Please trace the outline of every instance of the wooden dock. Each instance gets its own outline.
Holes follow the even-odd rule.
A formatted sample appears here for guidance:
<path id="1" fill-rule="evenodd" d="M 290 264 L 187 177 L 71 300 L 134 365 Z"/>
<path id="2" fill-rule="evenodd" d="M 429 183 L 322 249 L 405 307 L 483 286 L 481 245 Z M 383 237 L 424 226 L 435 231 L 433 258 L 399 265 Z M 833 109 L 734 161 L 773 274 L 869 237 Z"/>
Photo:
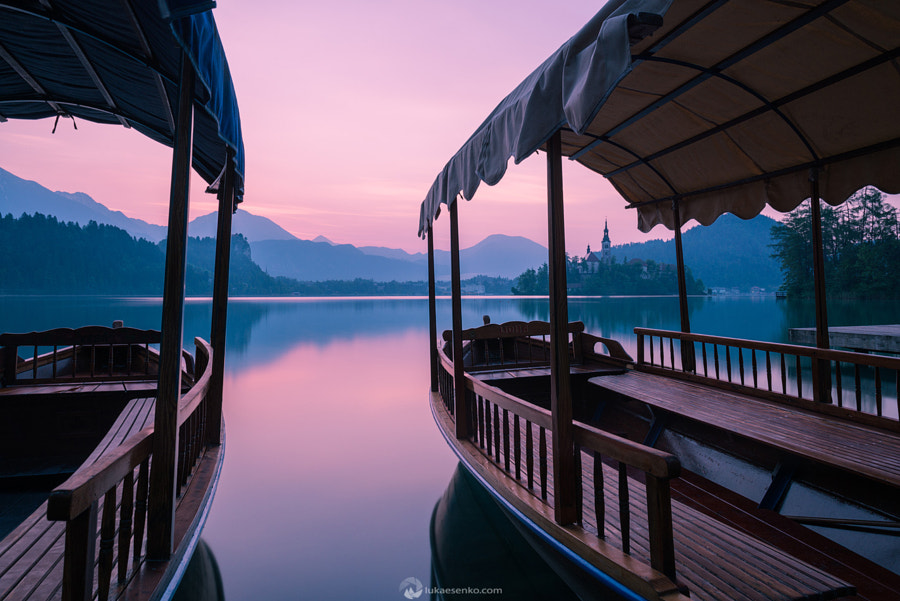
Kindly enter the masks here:
<path id="1" fill-rule="evenodd" d="M 845 348 L 860 352 L 891 353 L 900 354 L 900 324 L 888 324 L 884 325 L 854 326 L 829 326 L 829 345 L 833 348 Z M 790 342 L 794 344 L 815 345 L 816 339 L 815 328 L 791 328 L 789 332 Z"/>

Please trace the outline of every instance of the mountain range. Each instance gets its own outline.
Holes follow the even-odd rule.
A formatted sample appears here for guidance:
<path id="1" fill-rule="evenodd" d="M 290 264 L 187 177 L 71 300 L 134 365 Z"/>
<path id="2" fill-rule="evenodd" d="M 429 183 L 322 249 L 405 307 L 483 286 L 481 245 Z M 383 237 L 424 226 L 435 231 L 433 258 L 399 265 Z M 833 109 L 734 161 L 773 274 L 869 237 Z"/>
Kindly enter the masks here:
<path id="1" fill-rule="evenodd" d="M 310 240 L 301 240 L 269 219 L 239 209 L 233 220 L 233 232 L 242 234 L 249 244 L 252 260 L 271 276 L 282 276 L 303 281 L 347 280 L 364 279 L 380 282 L 399 281 L 422 281 L 427 279 L 427 257 L 425 253 L 409 253 L 400 249 L 335 243 L 323 236 Z M 775 221 L 762 215 L 744 224 L 734 216 L 724 215 L 710 227 L 695 227 L 683 232 L 685 259 L 693 274 L 708 286 L 748 288 L 752 285 L 775 289 L 782 279 L 777 264 L 770 256 L 770 230 Z M 133 236 L 156 243 L 165 238 L 166 228 L 111 210 L 84 193 L 53 192 L 35 182 L 24 180 L 0 168 L 0 216 L 40 213 L 84 225 L 92 221 L 119 227 Z M 547 248 L 524 237 L 493 235 L 460 252 L 462 279 L 479 275 L 514 279 L 529 268 L 536 268 L 547 261 Z M 619 261 L 636 258 L 675 263 L 673 241 L 652 240 L 647 242 L 613 246 L 612 251 Z M 214 237 L 216 232 L 216 213 L 196 217 L 189 225 L 189 236 L 201 238 Z M 450 279 L 450 252 L 435 250 L 435 270 L 438 279 Z"/>

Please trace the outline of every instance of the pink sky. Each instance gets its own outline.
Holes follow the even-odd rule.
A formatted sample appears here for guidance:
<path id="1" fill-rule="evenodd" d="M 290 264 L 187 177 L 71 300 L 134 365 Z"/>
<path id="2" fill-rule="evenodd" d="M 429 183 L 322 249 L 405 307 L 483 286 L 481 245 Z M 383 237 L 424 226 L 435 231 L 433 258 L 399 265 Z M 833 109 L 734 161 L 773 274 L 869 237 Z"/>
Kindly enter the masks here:
<path id="1" fill-rule="evenodd" d="M 582 0 L 560 3 L 532 0 L 461 0 L 440 4 L 415 0 L 320 2 L 220 0 L 214 12 L 230 63 L 241 112 L 247 160 L 245 210 L 271 218 L 300 238 L 311 239 L 321 234 L 336 242 L 393 247 L 421 253 L 426 245 L 416 237 L 419 206 L 438 172 L 493 108 L 524 77 L 571 36 L 599 9 L 601 2 Z M 109 207 L 152 223 L 165 224 L 172 151 L 132 131 L 78 121 L 77 132 L 65 120 L 51 137 L 52 120 L 32 122 L 12 121 L 1 125 L 0 167 L 55 190 L 84 192 Z M 543 154 L 510 168 L 502 182 L 493 188 L 482 185 L 473 201 L 460 209 L 461 243 L 465 248 L 494 233 L 523 236 L 547 244 L 545 166 Z M 565 160 L 565 191 L 568 251 L 581 254 L 589 243 L 599 248 L 604 220 L 608 218 L 613 244 L 671 236 L 660 226 L 645 236 L 636 230 L 636 217 L 603 178 Z M 202 193 L 204 183 L 194 177 L 191 218 L 215 209 L 213 198 Z M 435 223 L 437 247 L 448 248 L 449 220 L 444 216 Z"/>
<path id="2" fill-rule="evenodd" d="M 311 239 L 321 234 L 336 242 L 394 247 L 421 253 L 426 245 L 416 237 L 419 205 L 442 166 L 507 93 L 599 10 L 600 2 L 583 0 L 562 3 L 514 0 L 461 0 L 442 4 L 412 0 L 311 3 L 280 0 L 247 2 L 220 0 L 214 12 L 230 63 L 242 117 L 247 156 L 245 210 L 271 218 L 300 238 Z M 65 120 L 51 137 L 52 120 L 12 121 L 1 124 L 0 167 L 55 190 L 84 192 L 111 208 L 156 224 L 166 223 L 171 150 L 120 127 L 78 122 L 77 132 Z M 545 165 L 542 154 L 510 169 L 505 179 L 493 189 L 483 185 L 473 201 L 460 208 L 461 244 L 465 248 L 493 233 L 525 236 L 546 244 Z M 567 248 L 580 254 L 588 243 L 599 246 L 604 219 L 608 217 L 614 243 L 647 238 L 636 230 L 636 217 L 602 178 L 572 163 L 566 170 Z M 191 217 L 215 210 L 213 198 L 202 193 L 202 181 L 194 178 Z M 449 223 L 445 215 L 436 222 L 437 246 L 447 247 Z M 659 227 L 649 237 L 666 235 Z"/>

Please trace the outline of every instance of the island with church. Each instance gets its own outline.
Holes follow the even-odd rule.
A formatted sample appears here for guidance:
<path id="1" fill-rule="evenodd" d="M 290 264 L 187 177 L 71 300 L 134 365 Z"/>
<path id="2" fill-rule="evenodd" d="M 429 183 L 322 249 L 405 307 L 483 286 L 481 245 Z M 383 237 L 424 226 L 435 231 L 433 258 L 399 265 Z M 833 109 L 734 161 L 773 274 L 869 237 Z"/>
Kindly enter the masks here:
<path id="1" fill-rule="evenodd" d="M 636 258 L 619 262 L 612 252 L 608 225 L 605 221 L 600 253 L 592 251 L 589 244 L 584 257 L 567 258 L 567 286 L 570 294 L 589 296 L 638 295 L 668 295 L 677 294 L 677 270 L 675 265 Z M 549 293 L 549 271 L 546 263 L 536 269 L 529 269 L 518 276 L 512 290 L 514 295 L 545 295 Z M 688 294 L 706 294 L 706 289 L 702 281 L 693 277 L 688 267 L 685 267 L 685 281 Z"/>

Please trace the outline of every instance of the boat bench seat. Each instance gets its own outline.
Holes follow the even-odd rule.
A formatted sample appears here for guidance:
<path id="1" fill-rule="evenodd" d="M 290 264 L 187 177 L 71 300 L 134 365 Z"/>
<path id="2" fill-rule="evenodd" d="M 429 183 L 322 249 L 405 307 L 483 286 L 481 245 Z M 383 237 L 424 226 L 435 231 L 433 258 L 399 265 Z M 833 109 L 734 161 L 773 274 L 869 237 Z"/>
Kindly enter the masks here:
<path id="1" fill-rule="evenodd" d="M 0 542 L 0 600 L 26 599 L 40 601 L 60 598 L 63 574 L 63 561 L 65 541 L 65 522 L 47 521 L 47 505 L 46 501 Z M 132 435 L 153 424 L 155 398 L 135 398 L 128 403 L 102 440 L 81 466 L 83 468 L 94 463 L 106 453 L 115 448 Z"/>
<path id="2" fill-rule="evenodd" d="M 590 383 L 602 389 L 761 443 L 796 456 L 841 469 L 900 488 L 900 434 L 863 424 L 701 384 L 631 370 L 623 374 L 591 378 Z"/>
<path id="3" fill-rule="evenodd" d="M 0 396 L 32 397 L 37 398 L 50 394 L 82 395 L 95 397 L 104 395 L 133 397 L 144 396 L 150 391 L 156 392 L 157 384 L 157 379 L 144 381 L 139 380 L 123 382 L 122 381 L 110 382 L 97 381 L 73 383 L 51 383 L 35 386 L 26 384 L 15 386 L 0 387 Z"/>

